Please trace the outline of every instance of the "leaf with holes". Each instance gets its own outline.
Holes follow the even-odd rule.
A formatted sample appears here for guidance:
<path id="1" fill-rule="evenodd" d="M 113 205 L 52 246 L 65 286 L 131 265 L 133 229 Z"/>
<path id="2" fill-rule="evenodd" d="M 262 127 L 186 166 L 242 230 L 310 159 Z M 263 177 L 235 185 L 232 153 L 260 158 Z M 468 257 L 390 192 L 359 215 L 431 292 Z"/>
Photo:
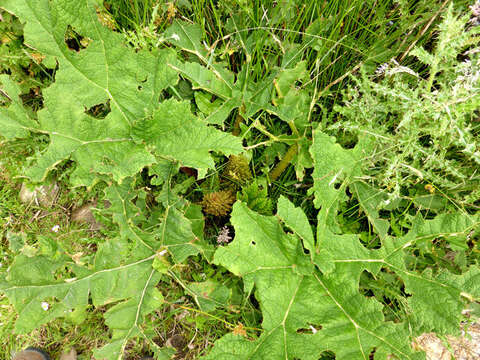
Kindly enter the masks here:
<path id="1" fill-rule="evenodd" d="M 306 218 L 284 198 L 279 204 L 279 217 L 295 234 L 285 233 L 280 222 L 274 217 L 260 216 L 238 201 L 234 206 L 232 221 L 236 235 L 232 243 L 217 250 L 214 261 L 243 278 L 247 293 L 255 286 L 255 295 L 259 302 L 263 317 L 263 331 L 258 339 L 245 339 L 234 334 L 228 334 L 217 342 L 207 359 L 318 359 L 323 351 L 333 351 L 338 359 L 368 359 L 370 354 L 375 359 L 397 358 L 402 359 L 423 359 L 425 354 L 415 353 L 410 347 L 409 336 L 425 332 L 450 333 L 458 331 L 461 313 L 467 301 L 480 298 L 480 269 L 476 266 L 460 276 L 444 271 L 434 274 L 429 269 L 421 273 L 407 265 L 406 257 L 408 249 L 427 238 L 465 234 L 478 224 L 478 218 L 452 218 L 448 221 L 441 216 L 432 220 L 417 220 L 417 224 L 406 236 L 399 238 L 386 237 L 381 249 L 369 250 L 362 245 L 357 235 L 337 235 L 326 229 L 324 239 L 315 260 L 317 266 L 313 266 L 308 255 L 304 253 L 300 240 L 309 245 L 312 238 Z M 411 295 L 407 301 L 414 315 L 409 325 L 385 321 L 382 311 L 383 306 L 374 298 L 367 298 L 359 293 L 359 280 L 362 272 L 367 271 L 374 275 L 386 270 L 396 274 L 404 281 L 406 293 Z M 445 232 L 438 232 L 441 224 L 445 227 Z"/>
<path id="2" fill-rule="evenodd" d="M 71 180 L 74 185 L 91 185 L 99 173 L 110 175 L 119 183 L 126 177 L 136 174 L 143 167 L 155 162 L 154 157 L 143 147 L 132 140 L 130 134 L 132 124 L 137 119 L 152 113 L 157 105 L 160 94 L 163 89 L 176 83 L 178 78 L 174 70 L 165 65 L 175 61 L 175 52 L 167 50 L 151 53 L 144 51 L 136 52 L 125 45 L 122 36 L 101 25 L 95 10 L 95 1 L 85 0 L 80 7 L 78 1 L 68 0 L 61 1 L 35 0 L 15 1 L 9 0 L 2 2 L 3 7 L 27 23 L 24 30 L 26 43 L 43 54 L 52 56 L 58 61 L 58 67 L 54 83 L 44 91 L 44 108 L 38 112 L 39 126 L 38 131 L 49 135 L 51 142 L 46 152 L 38 156 L 37 163 L 26 173 L 35 181 L 42 181 L 49 171 L 65 160 L 70 159 L 75 161 L 77 168 Z M 83 37 L 85 46 L 71 47 L 65 39 L 72 31 Z M 94 117 L 91 110 L 98 105 L 111 109 L 105 118 Z M 8 136 L 24 136 L 23 132 L 13 133 L 9 131 Z"/>
<path id="3" fill-rule="evenodd" d="M 284 233 L 282 226 L 276 218 L 261 216 L 250 210 L 242 202 L 237 202 L 232 213 L 232 222 L 235 228 L 235 240 L 227 246 L 218 249 L 215 255 L 215 263 L 224 266 L 235 274 L 242 277 L 247 289 L 255 286 L 255 295 L 259 302 L 263 317 L 263 332 L 257 340 L 250 340 L 231 334 L 218 341 L 206 359 L 318 359 L 323 351 L 329 350 L 334 352 L 339 359 L 368 359 L 370 353 L 375 353 L 375 359 L 386 359 L 389 354 L 394 354 L 402 359 L 414 359 L 421 358 L 420 354 L 415 354 L 409 347 L 408 333 L 402 325 L 384 321 L 382 310 L 382 305 L 374 299 L 369 299 L 358 293 L 358 273 L 347 268 L 323 274 L 311 264 L 309 256 L 304 253 L 300 240 L 296 235 Z M 305 238 L 311 236 L 300 228 L 294 233 L 305 233 Z"/>
<path id="4" fill-rule="evenodd" d="M 362 271 L 366 270 L 375 275 L 380 271 L 385 271 L 396 274 L 405 284 L 405 292 L 409 295 L 408 302 L 409 308 L 415 320 L 408 325 L 414 334 L 433 331 L 442 334 L 458 332 L 462 311 L 468 302 L 480 298 L 480 268 L 473 266 L 465 273 L 456 275 L 444 270 L 433 273 L 430 268 L 420 272 L 407 260 L 408 250 L 417 248 L 423 242 L 435 238 L 467 235 L 470 230 L 480 224 L 477 218 L 473 218 L 466 215 L 461 219 L 457 216 L 449 219 L 451 226 L 441 229 L 438 225 L 447 223 L 442 215 L 430 220 L 425 220 L 419 217 L 415 220 L 415 225 L 405 236 L 398 238 L 386 236 L 380 248 L 375 250 L 368 250 L 361 244 L 357 235 L 339 235 L 328 232 L 324 240 L 316 262 L 321 270 L 330 276 L 337 274 L 348 274 L 358 285 L 358 280 Z"/>

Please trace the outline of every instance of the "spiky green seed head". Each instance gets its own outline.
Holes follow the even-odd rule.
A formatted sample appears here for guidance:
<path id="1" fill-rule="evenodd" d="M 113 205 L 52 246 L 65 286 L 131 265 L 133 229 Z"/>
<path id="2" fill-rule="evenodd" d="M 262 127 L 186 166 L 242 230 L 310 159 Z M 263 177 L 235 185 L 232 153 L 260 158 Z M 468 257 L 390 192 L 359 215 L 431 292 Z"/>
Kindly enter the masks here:
<path id="1" fill-rule="evenodd" d="M 223 190 L 203 195 L 202 206 L 205 213 L 210 214 L 216 216 L 224 216 L 231 210 L 232 206 L 235 201 L 235 195 L 232 191 L 228 190 Z"/>
<path id="2" fill-rule="evenodd" d="M 247 182 L 252 178 L 252 174 L 249 167 L 249 163 L 246 157 L 242 155 L 231 155 L 224 170 L 223 175 L 227 178 L 234 182 L 238 183 L 243 184 Z"/>

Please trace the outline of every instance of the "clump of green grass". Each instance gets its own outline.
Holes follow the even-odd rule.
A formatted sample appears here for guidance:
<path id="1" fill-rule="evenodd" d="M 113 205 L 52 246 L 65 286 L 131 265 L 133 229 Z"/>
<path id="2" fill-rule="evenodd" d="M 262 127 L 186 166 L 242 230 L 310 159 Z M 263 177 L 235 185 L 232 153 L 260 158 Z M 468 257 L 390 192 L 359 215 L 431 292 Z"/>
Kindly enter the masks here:
<path id="1" fill-rule="evenodd" d="M 50 209 L 33 204 L 20 203 L 19 194 L 22 180 L 20 176 L 27 158 L 39 144 L 27 139 L 11 142 L 1 141 L 0 146 L 0 262 L 0 273 L 5 274 L 15 255 L 19 253 L 34 254 L 41 246 L 40 238 L 50 239 L 62 247 L 73 256 L 81 252 L 87 256 L 88 248 L 87 244 L 92 242 L 92 233 L 86 226 L 75 224 L 70 221 L 69 210 L 72 201 L 81 201 L 78 195 L 74 197 L 63 187 L 58 199 Z M 54 358 L 59 358 L 61 353 L 73 347 L 81 354 L 80 359 L 91 359 L 92 350 L 108 341 L 108 330 L 104 323 L 101 309 L 88 308 L 81 316 L 83 322 L 73 316 L 66 320 L 57 320 L 28 334 L 20 335 L 15 334 L 14 327 L 17 315 L 5 296 L 1 294 L 0 301 L 0 336 L 3 345 L 0 350 L 0 358 L 9 359 L 13 353 L 29 346 L 35 346 L 43 348 Z M 52 230 L 58 224 L 58 233 Z"/>
<path id="2" fill-rule="evenodd" d="M 104 323 L 102 313 L 99 309 L 93 310 L 87 312 L 85 321 L 80 324 L 76 324 L 63 320 L 56 320 L 28 334 L 22 335 L 18 335 L 14 333 L 14 323 L 16 319 L 16 314 L 13 308 L 9 303 L 7 298 L 2 296 L 0 299 L 0 334 L 3 346 L 0 350 L 0 356 L 4 359 L 10 359 L 13 354 L 29 346 L 33 346 L 45 349 L 51 355 L 52 359 L 58 359 L 63 352 L 68 352 L 69 349 L 75 348 L 79 355 L 79 360 L 92 358 L 92 349 L 99 347 L 109 341 L 108 330 Z"/>
<path id="3" fill-rule="evenodd" d="M 158 4 L 153 1 L 105 1 L 106 8 L 118 24 L 118 28 L 138 36 L 137 47 L 159 46 L 163 30 L 169 26 L 173 19 L 182 19 L 200 25 L 206 47 L 213 51 L 216 57 L 236 73 L 247 62 L 252 78 L 261 79 L 275 67 L 281 64 L 283 57 L 307 60 L 313 83 L 322 91 L 341 82 L 347 73 L 358 69 L 359 64 L 366 64 L 371 68 L 394 57 L 404 59 L 406 52 L 412 43 L 421 44 L 429 39 L 429 35 L 438 21 L 438 15 L 445 6 L 445 2 L 419 1 L 386 1 L 371 3 L 360 1 L 322 1 L 314 2 L 301 0 L 278 3 L 272 0 L 259 2 L 255 0 L 229 1 L 194 0 L 190 2 L 174 1 L 164 4 Z M 463 0 L 457 2 L 457 6 L 466 6 L 470 2 Z"/>

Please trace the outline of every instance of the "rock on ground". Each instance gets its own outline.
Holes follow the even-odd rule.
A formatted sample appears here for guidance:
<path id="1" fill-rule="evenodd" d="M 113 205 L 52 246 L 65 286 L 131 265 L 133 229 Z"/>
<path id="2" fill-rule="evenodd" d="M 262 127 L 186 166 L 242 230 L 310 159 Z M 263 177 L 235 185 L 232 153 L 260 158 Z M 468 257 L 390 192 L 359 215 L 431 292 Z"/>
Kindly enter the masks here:
<path id="1" fill-rule="evenodd" d="M 25 183 L 23 183 L 19 194 L 19 198 L 22 203 L 27 204 L 35 203 L 36 204 L 44 207 L 48 207 L 52 206 L 55 202 L 59 194 L 60 189 L 57 183 L 52 183 L 54 184 L 36 186 L 33 190 Z"/>
<path id="2" fill-rule="evenodd" d="M 77 353 L 75 349 L 73 348 L 68 352 L 66 352 L 61 355 L 60 360 L 76 360 L 77 358 Z"/>
<path id="3" fill-rule="evenodd" d="M 88 224 L 92 230 L 99 230 L 101 227 L 101 223 L 97 222 L 93 214 L 92 209 L 96 206 L 96 202 L 89 202 L 77 208 L 72 212 L 71 217 L 71 221 L 75 222 L 80 223 Z"/>
<path id="4" fill-rule="evenodd" d="M 97 200 L 89 202 L 77 208 L 72 212 L 71 217 L 71 221 L 79 223 L 89 224 L 91 230 L 97 230 L 101 229 L 102 225 L 101 223 L 97 222 L 93 214 L 92 209 L 97 206 Z M 106 208 L 110 207 L 110 203 L 108 201 L 104 201 L 104 207 Z"/>
<path id="5" fill-rule="evenodd" d="M 480 359 L 480 323 L 475 323 L 467 327 L 466 325 L 462 330 L 462 336 L 459 337 L 447 336 L 448 345 L 446 344 L 433 333 L 425 333 L 415 339 L 415 347 L 426 352 L 426 356 L 427 360 L 448 360 L 452 359 L 459 360 L 476 360 Z"/>

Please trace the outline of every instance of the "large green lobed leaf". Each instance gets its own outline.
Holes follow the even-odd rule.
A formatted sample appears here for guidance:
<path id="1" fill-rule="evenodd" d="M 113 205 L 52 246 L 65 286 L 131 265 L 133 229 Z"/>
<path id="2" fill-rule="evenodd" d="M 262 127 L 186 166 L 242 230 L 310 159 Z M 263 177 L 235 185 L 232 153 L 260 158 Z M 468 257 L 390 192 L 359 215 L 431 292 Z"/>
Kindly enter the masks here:
<path id="1" fill-rule="evenodd" d="M 160 156 L 179 160 L 183 165 L 199 169 L 199 175 L 203 176 L 209 168 L 214 168 L 215 164 L 209 153 L 211 150 L 220 151 L 227 155 L 240 153 L 243 149 L 240 139 L 229 134 L 208 126 L 201 120 L 191 113 L 189 102 L 170 99 L 161 103 L 151 116 L 136 122 L 133 131 L 134 137 L 154 147 L 154 153 Z"/>
<path id="2" fill-rule="evenodd" d="M 242 203 L 236 202 L 231 220 L 235 227 L 235 239 L 230 245 L 218 249 L 215 255 L 215 262 L 226 267 L 235 274 L 243 277 L 247 287 L 255 286 L 256 290 L 255 295 L 259 301 L 263 316 L 262 326 L 264 330 L 260 337 L 254 341 L 228 335 L 217 343 L 207 359 L 318 359 L 324 350 L 334 351 L 338 359 L 368 359 L 369 354 L 376 348 L 375 359 L 386 359 L 388 354 L 399 354 L 403 360 L 421 358 L 418 354 L 414 354 L 409 345 L 408 334 L 400 324 L 385 322 L 381 310 L 382 305 L 374 299 L 368 299 L 359 293 L 355 274 L 348 271 L 338 271 L 328 274 L 323 274 L 314 267 L 309 258 L 304 252 L 298 237 L 284 232 L 281 225 L 275 217 L 263 217 L 250 210 Z"/>
<path id="3" fill-rule="evenodd" d="M 111 342 L 95 352 L 98 359 L 122 359 L 128 342 L 137 337 L 144 338 L 158 354 L 169 353 L 169 349 L 161 349 L 153 343 L 144 323 L 145 316 L 163 305 L 163 297 L 157 287 L 161 275 L 153 268 L 154 260 L 167 255 L 165 249 L 171 254 L 173 261 L 180 262 L 203 249 L 193 232 L 193 224 L 181 210 L 169 206 L 161 218 L 157 219 L 155 228 L 148 231 L 143 230 L 135 224 L 142 219 L 141 211 L 133 201 L 139 193 L 133 191 L 131 179 L 127 179 L 122 185 L 113 185 L 106 189 L 106 197 L 111 205 L 108 210 L 104 210 L 106 215 L 111 214 L 113 220 L 119 227 L 119 236 L 100 244 L 94 258 L 93 264 L 74 261 L 60 249 L 54 256 L 42 250 L 32 257 L 22 254 L 16 256 L 5 280 L 0 282 L 0 290 L 6 294 L 19 315 L 14 329 L 19 333 L 26 333 L 56 318 L 67 318 L 72 311 L 85 309 L 90 299 L 94 306 L 106 306 L 105 323 L 112 331 Z M 64 278 L 60 269 L 67 268 L 69 277 Z M 48 309 L 41 308 L 44 301 L 50 305 Z"/>
<path id="4" fill-rule="evenodd" d="M 347 235 L 335 234 L 328 230 L 323 232 L 324 238 L 313 263 L 309 255 L 304 253 L 301 240 L 306 248 L 310 248 L 312 236 L 305 215 L 300 215 L 299 210 L 284 198 L 279 203 L 278 218 L 261 216 L 238 201 L 234 206 L 232 220 L 235 230 L 235 238 L 232 243 L 217 250 L 213 261 L 243 278 L 247 292 L 254 288 L 263 315 L 262 332 L 259 338 L 250 340 L 234 334 L 228 334 L 216 343 L 207 359 L 318 359 L 323 351 L 333 351 L 338 359 L 368 359 L 371 353 L 377 359 L 397 358 L 402 359 L 424 359 L 424 354 L 414 352 L 410 347 L 411 336 L 431 331 L 439 333 L 457 333 L 462 311 L 467 301 L 480 298 L 480 269 L 473 267 L 466 273 L 457 276 L 445 270 L 435 274 L 428 270 L 421 273 L 409 268 L 406 261 L 407 250 L 427 238 L 466 234 L 471 228 L 478 225 L 478 219 L 451 219 L 448 223 L 443 216 L 430 220 L 417 220 L 417 224 L 408 234 L 401 238 L 386 236 L 381 249 L 369 250 L 362 245 L 357 235 Z M 405 284 L 405 290 L 410 296 L 407 304 L 413 315 L 409 323 L 393 323 L 384 319 L 383 306 L 373 297 L 367 297 L 359 293 L 359 280 L 362 272 L 367 271 L 375 275 L 385 269 L 398 275 Z M 285 233 L 279 220 L 283 221 L 295 234 Z M 444 229 L 439 233 L 439 225 Z"/>
<path id="5" fill-rule="evenodd" d="M 113 239 L 100 247 L 95 257 L 94 268 L 81 268 L 71 263 L 61 263 L 43 255 L 38 255 L 32 258 L 22 255 L 17 256 L 10 269 L 6 284 L 1 289 L 9 298 L 19 315 L 15 325 L 15 330 L 20 333 L 28 333 L 40 325 L 59 317 L 66 317 L 72 310 L 85 308 L 88 304 L 90 295 L 94 306 L 108 305 L 117 302 L 105 315 L 107 325 L 113 330 L 112 343 L 108 345 L 108 351 L 100 350 L 106 359 L 121 359 L 128 340 L 134 336 L 142 335 L 141 325 L 145 315 L 162 304 L 162 296 L 155 287 L 160 275 L 155 272 L 151 265 L 155 255 L 151 253 L 138 256 L 129 251 L 126 242 L 119 239 Z M 55 272 L 61 266 L 67 265 L 78 276 L 68 279 L 56 278 Z M 49 309 L 41 308 L 44 301 L 49 304 Z"/>
<path id="6" fill-rule="evenodd" d="M 14 1 L 8 0 L 1 5 L 25 21 L 25 42 L 37 50 L 56 59 L 58 64 L 54 83 L 44 91 L 44 108 L 38 112 L 39 127 L 27 117 L 18 102 L 18 95 L 8 80 L 2 79 L 5 91 L 14 101 L 7 110 L 1 110 L 8 116 L 1 121 L 9 123 L 0 133 L 8 137 L 26 137 L 29 129 L 50 135 L 50 144 L 43 154 L 37 154 L 37 162 L 26 173 L 34 181 L 42 181 L 50 171 L 63 161 L 70 159 L 75 161 L 76 169 L 71 178 L 72 185 L 92 185 L 99 175 L 109 175 L 119 184 L 126 177 L 135 175 L 144 167 L 154 164 L 156 160 L 144 143 L 136 143 L 131 136 L 133 123 L 140 124 L 146 144 L 155 144 L 156 150 L 155 155 L 167 156 L 180 161 L 184 166 L 198 167 L 201 173 L 215 166 L 207 152 L 212 151 L 223 151 L 228 155 L 243 150 L 239 140 L 208 127 L 192 115 L 184 103 L 169 101 L 159 105 L 159 100 L 162 90 L 176 84 L 179 75 L 170 65 L 177 63 L 175 52 L 168 49 L 151 52 L 143 51 L 136 52 L 124 44 L 123 37 L 100 24 L 96 11 L 96 2 L 88 0 L 79 1 L 65 0 L 60 1 L 36 0 Z M 70 49 L 64 39 L 72 30 L 80 35 L 86 48 Z M 105 118 L 95 118 L 87 111 L 98 104 L 111 109 Z M 200 135 L 195 141 L 184 141 L 194 133 Z M 188 121 L 180 127 L 184 115 Z M 161 116 L 166 111 L 174 117 Z"/>

